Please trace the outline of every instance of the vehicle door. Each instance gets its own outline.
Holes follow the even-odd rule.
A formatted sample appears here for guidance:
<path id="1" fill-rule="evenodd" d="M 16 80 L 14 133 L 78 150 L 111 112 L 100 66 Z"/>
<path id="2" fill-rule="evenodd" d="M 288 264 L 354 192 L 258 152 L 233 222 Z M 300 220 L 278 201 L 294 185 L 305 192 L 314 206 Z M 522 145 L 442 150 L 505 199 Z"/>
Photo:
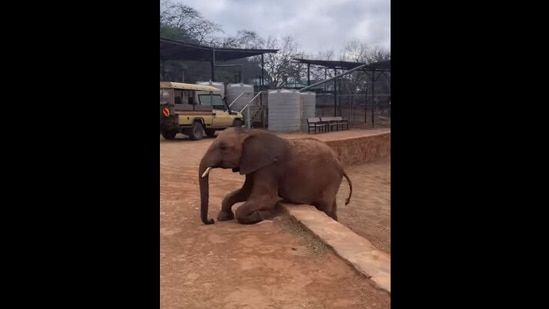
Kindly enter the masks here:
<path id="1" fill-rule="evenodd" d="M 226 105 L 223 101 L 222 96 L 218 94 L 205 94 L 200 96 L 201 101 L 208 102 L 212 107 L 212 112 L 213 118 L 212 127 L 227 127 L 232 126 L 233 120 L 229 113 Z"/>

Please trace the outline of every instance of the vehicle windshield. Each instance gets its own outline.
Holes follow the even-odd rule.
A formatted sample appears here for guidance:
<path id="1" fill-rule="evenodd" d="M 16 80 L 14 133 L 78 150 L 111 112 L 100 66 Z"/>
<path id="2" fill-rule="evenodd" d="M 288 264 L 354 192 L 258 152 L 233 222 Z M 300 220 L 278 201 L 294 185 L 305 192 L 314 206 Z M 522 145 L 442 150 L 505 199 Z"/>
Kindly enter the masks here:
<path id="1" fill-rule="evenodd" d="M 171 89 L 160 89 L 160 104 L 168 104 L 168 103 L 170 99 Z"/>
<path id="2" fill-rule="evenodd" d="M 201 105 L 208 106 L 212 106 L 212 108 L 227 111 L 227 108 L 222 99 L 221 95 L 217 94 L 199 94 L 198 96 L 200 104 Z"/>

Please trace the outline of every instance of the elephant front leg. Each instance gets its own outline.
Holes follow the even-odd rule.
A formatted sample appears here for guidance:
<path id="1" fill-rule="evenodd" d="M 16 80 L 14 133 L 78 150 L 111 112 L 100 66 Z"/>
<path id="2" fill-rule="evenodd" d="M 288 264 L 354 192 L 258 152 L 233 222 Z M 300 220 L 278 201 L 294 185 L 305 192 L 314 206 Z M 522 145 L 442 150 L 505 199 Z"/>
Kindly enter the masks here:
<path id="1" fill-rule="evenodd" d="M 274 199 L 272 200 L 265 200 L 260 202 L 256 201 L 249 200 L 241 206 L 236 210 L 236 218 L 239 223 L 244 224 L 254 224 L 266 220 L 270 219 L 276 214 L 275 207 L 278 202 L 278 199 Z"/>
<path id="2" fill-rule="evenodd" d="M 218 221 L 225 221 L 234 219 L 234 215 L 231 209 L 233 205 L 237 203 L 246 201 L 250 195 L 251 190 L 253 182 L 252 176 L 246 176 L 245 182 L 242 188 L 234 191 L 226 195 L 222 202 L 221 209 L 218 215 Z"/>
<path id="3" fill-rule="evenodd" d="M 273 217 L 276 213 L 276 207 L 280 200 L 277 194 L 277 185 L 273 182 L 268 184 L 264 184 L 254 187 L 248 200 L 236 210 L 236 218 L 239 223 L 244 224 L 254 224 Z"/>

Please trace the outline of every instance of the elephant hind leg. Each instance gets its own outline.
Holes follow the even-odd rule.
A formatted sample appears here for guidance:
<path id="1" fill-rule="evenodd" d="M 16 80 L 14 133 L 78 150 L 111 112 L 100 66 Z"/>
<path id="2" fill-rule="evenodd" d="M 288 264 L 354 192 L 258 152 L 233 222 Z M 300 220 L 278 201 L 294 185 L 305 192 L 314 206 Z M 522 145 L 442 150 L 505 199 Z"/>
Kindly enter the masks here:
<path id="1" fill-rule="evenodd" d="M 334 184 L 327 187 L 322 193 L 320 198 L 318 202 L 318 206 L 317 208 L 325 213 L 334 220 L 337 221 L 337 193 L 339 188 L 339 184 Z"/>
<path id="2" fill-rule="evenodd" d="M 319 210 L 323 212 L 334 220 L 337 221 L 337 205 L 335 200 L 332 202 L 328 202 L 322 201 L 313 205 Z"/>
<path id="3" fill-rule="evenodd" d="M 328 216 L 330 216 L 333 220 L 337 221 L 337 203 L 338 202 L 334 201 L 332 206 L 330 210 L 327 212 Z"/>

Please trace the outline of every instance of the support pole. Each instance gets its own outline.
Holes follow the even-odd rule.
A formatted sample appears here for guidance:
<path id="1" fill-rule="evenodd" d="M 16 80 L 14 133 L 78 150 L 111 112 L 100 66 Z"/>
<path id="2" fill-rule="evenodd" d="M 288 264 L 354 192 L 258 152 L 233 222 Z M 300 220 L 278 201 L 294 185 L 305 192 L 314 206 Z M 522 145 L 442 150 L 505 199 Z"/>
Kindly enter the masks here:
<path id="1" fill-rule="evenodd" d="M 248 129 L 251 128 L 251 113 L 250 111 L 251 105 L 248 105 L 247 107 L 246 116 L 246 120 L 247 124 L 246 124 Z"/>
<path id="2" fill-rule="evenodd" d="M 309 87 L 310 83 L 310 63 L 308 63 L 307 66 L 307 84 Z"/>
<path id="3" fill-rule="evenodd" d="M 337 78 L 334 78 L 334 115 L 333 115 L 334 117 L 337 116 Z M 337 69 L 334 68 L 334 75 L 337 76 Z"/>
<path id="4" fill-rule="evenodd" d="M 324 83 L 324 90 L 325 94 L 327 90 L 327 85 L 328 84 Z M 323 80 L 327 80 L 327 68 L 323 69 L 325 70 L 325 79 Z M 312 86 L 310 85 L 309 85 L 307 86 Z"/>
<path id="5" fill-rule="evenodd" d="M 366 126 L 367 122 L 367 109 L 368 93 L 368 87 L 365 92 L 365 96 L 364 113 L 364 123 Z"/>
<path id="6" fill-rule="evenodd" d="M 263 90 L 264 88 L 264 54 L 261 54 L 261 78 L 260 85 L 261 89 L 259 90 Z"/>
<path id="7" fill-rule="evenodd" d="M 161 59 L 161 68 L 162 80 L 166 80 L 165 73 L 165 60 L 163 59 Z"/>
<path id="8" fill-rule="evenodd" d="M 375 78 L 375 69 L 373 69 L 372 74 L 372 87 L 371 91 L 372 97 L 372 106 L 371 110 L 372 124 L 372 128 L 374 128 L 374 108 L 375 104 L 374 100 Z"/>
<path id="9" fill-rule="evenodd" d="M 215 81 L 215 48 L 212 48 L 212 59 L 210 63 L 211 63 L 211 80 L 212 82 Z"/>

